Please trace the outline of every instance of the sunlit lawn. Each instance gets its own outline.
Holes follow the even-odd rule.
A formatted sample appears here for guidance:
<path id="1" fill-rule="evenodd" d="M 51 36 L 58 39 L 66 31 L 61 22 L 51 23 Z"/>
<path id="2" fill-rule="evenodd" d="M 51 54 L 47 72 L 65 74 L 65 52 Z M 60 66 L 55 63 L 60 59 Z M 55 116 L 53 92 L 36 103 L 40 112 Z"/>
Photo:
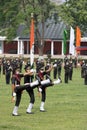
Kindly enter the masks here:
<path id="1" fill-rule="evenodd" d="M 62 70 L 62 83 L 53 87 L 47 88 L 47 97 L 45 105 L 46 112 L 41 113 L 39 110 L 40 103 L 41 99 L 41 97 L 38 97 L 37 89 L 35 89 L 35 104 L 33 110 L 34 114 L 29 115 L 27 114 L 26 113 L 26 109 L 29 103 L 29 98 L 27 93 L 26 92 L 26 91 L 23 92 L 22 97 L 21 103 L 19 108 L 19 112 L 20 116 L 15 117 L 11 115 L 14 105 L 14 103 L 11 103 L 11 85 L 6 85 L 5 82 L 5 77 L 3 76 L 0 77 L 0 130 L 45 130 L 87 130 L 87 86 L 85 85 L 84 84 L 84 79 L 81 78 L 80 73 L 80 69 L 74 69 L 73 78 L 74 79 L 67 84 L 64 83 L 64 79 L 63 68 Z"/>

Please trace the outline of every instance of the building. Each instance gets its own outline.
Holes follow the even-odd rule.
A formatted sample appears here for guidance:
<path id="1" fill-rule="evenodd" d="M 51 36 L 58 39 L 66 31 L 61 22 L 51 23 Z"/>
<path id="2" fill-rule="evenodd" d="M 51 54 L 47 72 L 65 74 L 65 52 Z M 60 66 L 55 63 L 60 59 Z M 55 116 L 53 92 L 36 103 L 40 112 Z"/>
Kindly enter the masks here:
<path id="1" fill-rule="evenodd" d="M 62 48 L 63 32 L 64 27 L 65 29 L 65 24 L 64 26 L 63 22 L 62 22 L 58 24 L 54 24 L 56 23 L 49 25 L 47 28 L 45 25 L 45 34 L 44 38 L 45 42 L 44 54 L 59 55 L 63 54 L 62 53 Z M 28 54 L 30 53 L 29 49 L 30 51 L 29 46 L 29 39 L 30 41 L 29 35 L 25 36 L 23 34 L 24 25 L 22 25 L 18 28 L 17 35 L 18 33 L 17 38 L 15 38 L 12 42 L 6 43 L 5 39 L 7 38 L 5 37 L 0 37 L 0 54 L 4 54 L 2 53 L 9 54 Z M 38 49 L 36 43 L 34 48 L 35 50 L 35 54 L 38 54 Z M 40 29 L 41 31 L 41 26 Z"/>
<path id="2" fill-rule="evenodd" d="M 56 24 L 55 23 L 51 24 L 48 25 L 50 26 L 45 26 L 45 33 L 44 38 L 45 42 L 44 53 L 46 55 L 50 54 L 51 56 L 58 55 L 63 55 L 63 32 L 66 27 L 64 23 L 62 22 Z M 26 54 L 30 54 L 30 48 L 29 43 L 30 45 L 30 40 L 29 35 L 23 35 L 23 32 L 22 34 L 24 27 L 24 25 L 23 25 L 19 26 L 19 27 L 17 31 L 17 37 L 12 41 L 8 43 L 6 43 L 6 37 L 0 37 L 0 54 L 16 54 L 21 55 Z M 87 38 L 82 38 L 81 45 L 82 47 L 79 48 L 81 56 L 82 55 L 87 55 Z M 38 54 L 38 48 L 36 44 L 35 43 L 34 49 L 34 53 L 37 54 Z M 67 54 L 69 54 L 69 41 L 67 41 Z M 38 28 L 41 30 L 41 27 Z M 85 46 L 85 50 L 84 48 Z"/>

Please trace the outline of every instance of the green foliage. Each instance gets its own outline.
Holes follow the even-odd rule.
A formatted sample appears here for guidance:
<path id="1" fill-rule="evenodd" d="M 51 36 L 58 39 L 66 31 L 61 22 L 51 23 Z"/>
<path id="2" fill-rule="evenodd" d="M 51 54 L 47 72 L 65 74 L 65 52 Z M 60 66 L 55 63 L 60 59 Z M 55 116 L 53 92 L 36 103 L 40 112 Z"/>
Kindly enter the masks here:
<path id="1" fill-rule="evenodd" d="M 36 26 L 35 24 L 36 27 L 39 22 L 44 22 L 49 16 L 50 15 L 50 11 L 54 9 L 55 6 L 52 5 L 49 0 L 44 1 L 40 0 L 20 0 L 22 1 L 18 0 L 3 0 L 0 5 L 0 25 L 1 33 L 0 31 L 1 35 L 3 32 L 3 35 L 7 36 L 8 39 L 12 39 L 16 37 L 16 32 L 18 28 L 18 26 L 21 24 L 25 24 L 27 26 L 28 34 L 29 32 L 31 17 L 31 13 L 33 13 L 35 17 L 34 19 L 36 24 Z"/>
<path id="2" fill-rule="evenodd" d="M 65 21 L 66 24 L 73 27 L 74 29 L 77 25 L 78 26 L 81 28 L 82 32 L 87 31 L 87 23 L 86 25 L 87 21 L 87 10 L 86 12 L 87 8 L 87 0 L 68 0 L 62 5 L 61 5 L 59 10 L 60 14 L 59 12 L 61 18 Z"/>

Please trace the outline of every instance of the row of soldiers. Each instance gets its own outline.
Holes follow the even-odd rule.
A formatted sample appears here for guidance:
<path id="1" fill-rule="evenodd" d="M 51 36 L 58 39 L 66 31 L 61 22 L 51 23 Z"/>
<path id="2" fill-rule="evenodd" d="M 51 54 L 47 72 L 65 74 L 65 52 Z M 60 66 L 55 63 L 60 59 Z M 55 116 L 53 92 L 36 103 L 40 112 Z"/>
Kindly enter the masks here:
<path id="1" fill-rule="evenodd" d="M 0 75 L 1 73 L 5 75 L 6 79 L 6 84 L 10 84 L 11 74 L 14 69 L 18 67 L 20 68 L 20 72 L 22 72 L 24 64 L 25 65 L 30 65 L 30 61 L 28 58 L 26 62 L 22 61 L 24 60 L 19 58 L 9 59 L 4 58 L 0 59 Z M 63 60 L 58 59 L 60 60 L 55 60 L 53 63 L 54 67 L 54 71 L 53 74 L 54 72 L 53 78 L 55 79 L 59 79 L 57 78 L 61 76 L 62 61 Z M 45 70 L 49 69 L 49 67 L 50 67 L 52 63 L 51 63 L 50 59 L 47 59 L 47 61 L 45 61 L 42 59 L 37 59 L 34 64 L 34 66 L 36 69 L 37 72 L 40 67 L 40 64 L 43 64 L 45 66 Z M 49 75 L 50 77 L 50 73 L 49 71 Z"/>
<path id="2" fill-rule="evenodd" d="M 63 68 L 64 66 L 64 82 L 67 83 L 68 83 L 69 78 L 71 81 L 72 79 L 73 71 L 73 67 L 75 67 L 76 69 L 77 65 L 77 59 L 73 61 L 72 59 L 69 59 L 66 55 L 63 61 L 62 59 L 55 60 L 52 62 L 50 61 L 52 60 L 48 59 L 45 61 L 42 59 L 37 59 L 35 62 L 35 66 L 34 66 L 36 69 L 37 72 L 40 66 L 40 64 L 44 64 L 45 68 L 46 71 L 51 65 L 52 63 L 53 65 L 54 66 L 53 73 L 53 79 L 59 79 L 57 78 L 61 77 L 62 66 Z M 3 72 L 1 73 L 5 74 L 6 80 L 6 84 L 10 84 L 10 82 L 12 70 L 18 66 L 19 66 L 20 70 L 21 73 L 22 71 L 24 62 L 25 61 L 21 58 L 7 59 L 6 61 L 6 58 L 2 58 L 1 60 L 0 58 L 0 73 Z M 84 75 L 83 73 L 84 69 L 86 72 L 86 62 L 85 64 L 83 60 L 83 63 L 81 65 L 81 72 L 82 74 L 80 75 Z M 30 65 L 29 57 L 26 62 L 27 65 Z M 51 75 L 49 71 L 48 75 L 49 73 L 49 77 Z"/>
<path id="3" fill-rule="evenodd" d="M 15 70 L 13 69 L 19 66 L 20 70 L 21 73 L 22 71 L 24 62 L 25 61 L 21 58 L 7 59 L 6 61 L 6 58 L 2 58 L 1 60 L 0 58 L 0 74 L 2 71 L 2 74 L 5 74 L 6 80 L 6 84 L 10 84 L 10 82 L 12 70 Z M 48 59 L 45 61 L 42 59 L 37 59 L 35 62 L 34 68 L 35 66 L 37 72 L 40 66 L 40 64 L 43 64 L 45 66 L 45 70 L 50 69 L 48 68 L 52 65 L 50 64 L 53 64 L 54 67 L 53 72 L 53 79 L 57 79 L 61 77 L 61 72 L 63 64 L 63 60 L 61 59 L 55 60 L 52 62 L 50 61 L 52 60 Z M 72 80 L 73 68 L 73 62 L 72 60 L 67 58 L 67 57 L 64 58 L 64 62 L 65 78 L 65 83 L 68 83 L 68 77 L 71 81 Z M 30 62 L 28 58 L 25 64 L 30 65 Z M 50 72 L 48 73 L 49 77 L 51 75 Z"/>

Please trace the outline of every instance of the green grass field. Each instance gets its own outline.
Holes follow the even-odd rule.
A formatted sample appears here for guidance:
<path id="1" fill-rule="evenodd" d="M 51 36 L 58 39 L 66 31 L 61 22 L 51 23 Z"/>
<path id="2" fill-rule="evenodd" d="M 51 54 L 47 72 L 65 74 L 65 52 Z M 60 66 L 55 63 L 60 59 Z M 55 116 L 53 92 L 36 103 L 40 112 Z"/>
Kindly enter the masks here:
<path id="1" fill-rule="evenodd" d="M 12 116 L 12 112 L 14 105 L 14 103 L 11 103 L 11 85 L 6 85 L 5 82 L 5 77 L 3 76 L 0 77 L 0 130 L 45 130 L 87 130 L 87 86 L 85 85 L 84 84 L 84 80 L 81 78 L 80 73 L 80 69 L 78 68 L 79 69 L 74 69 L 73 78 L 74 79 L 67 84 L 64 83 L 64 79 L 63 68 L 62 71 L 62 83 L 53 87 L 47 88 L 47 97 L 45 105 L 46 112 L 40 112 L 39 109 L 41 99 L 42 98 L 38 97 L 37 89 L 35 89 L 35 102 L 33 110 L 34 114 L 26 114 L 26 109 L 29 103 L 29 99 L 28 94 L 24 90 L 22 97 L 21 103 L 19 108 L 19 112 L 20 116 L 15 116 L 17 117 Z"/>

